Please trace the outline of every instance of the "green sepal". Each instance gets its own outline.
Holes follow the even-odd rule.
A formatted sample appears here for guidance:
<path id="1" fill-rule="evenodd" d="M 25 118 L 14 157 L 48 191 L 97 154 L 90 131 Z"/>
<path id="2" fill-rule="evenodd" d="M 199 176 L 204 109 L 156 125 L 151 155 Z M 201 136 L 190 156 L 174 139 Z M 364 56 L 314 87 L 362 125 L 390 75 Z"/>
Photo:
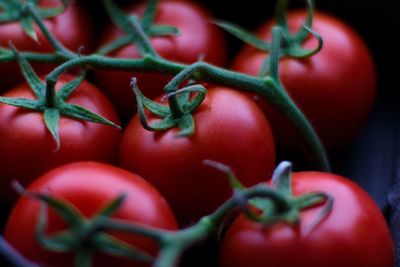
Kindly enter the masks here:
<path id="1" fill-rule="evenodd" d="M 121 194 L 109 203 L 108 203 L 96 213 L 96 217 L 100 216 L 107 217 L 111 217 L 121 206 L 127 197 L 127 195 L 125 194 Z"/>
<path id="2" fill-rule="evenodd" d="M 127 35 L 119 38 L 104 46 L 97 51 L 96 54 L 103 55 L 105 55 L 117 50 L 127 45 L 134 43 L 134 39 L 131 35 Z"/>
<path id="3" fill-rule="evenodd" d="M 149 30 L 148 35 L 151 36 L 177 36 L 181 35 L 181 31 L 177 28 L 173 26 L 165 25 L 153 25 Z"/>
<path id="4" fill-rule="evenodd" d="M 76 119 L 93 122 L 102 124 L 115 127 L 119 129 L 121 128 L 120 126 L 111 121 L 104 117 L 90 111 L 80 106 L 72 104 L 66 103 L 61 103 L 63 104 L 59 104 L 59 109 L 61 114 Z"/>
<path id="5" fill-rule="evenodd" d="M 149 0 L 147 6 L 141 23 L 143 29 L 147 34 L 150 29 L 153 23 L 155 14 L 156 12 L 158 1 L 159 0 Z"/>
<path id="6" fill-rule="evenodd" d="M 194 122 L 192 114 L 184 114 L 178 119 L 177 120 L 179 129 L 181 130 L 176 134 L 176 137 L 184 137 L 192 135 L 195 131 L 195 122 Z"/>
<path id="7" fill-rule="evenodd" d="M 121 257 L 125 257 L 134 260 L 149 264 L 155 259 L 149 254 L 132 245 L 128 244 L 109 235 L 105 234 L 99 234 L 95 236 L 94 244 L 95 243 L 97 249 L 102 252 L 111 255 Z"/>
<path id="8" fill-rule="evenodd" d="M 25 79 L 29 85 L 37 99 L 43 99 L 45 96 L 45 86 L 44 84 L 37 75 L 30 64 L 29 63 L 25 58 L 21 56 L 14 46 L 11 43 L 10 46 L 17 60 L 22 73 Z"/>
<path id="9" fill-rule="evenodd" d="M 316 54 L 322 49 L 323 45 L 323 40 L 321 36 L 316 32 L 307 27 L 303 28 L 307 30 L 308 34 L 310 34 L 317 40 L 318 44 L 316 48 L 310 50 L 308 49 L 304 49 L 301 44 L 301 42 L 298 43 L 296 42 L 293 43 L 285 49 L 284 50 L 284 54 L 292 57 L 299 58 L 305 58 L 310 57 Z"/>
<path id="10" fill-rule="evenodd" d="M 42 202 L 46 206 L 43 206 L 47 208 L 47 206 L 51 207 L 67 224 L 74 228 L 82 225 L 83 221 L 81 213 L 75 208 L 65 201 L 41 192 L 34 192 L 28 191 L 20 184 L 16 181 L 13 181 L 12 185 L 15 190 L 19 193 L 27 197 L 33 198 L 38 200 Z"/>
<path id="11" fill-rule="evenodd" d="M 130 33 L 131 32 L 131 28 L 130 23 L 128 19 L 128 16 L 115 4 L 113 0 L 103 0 L 103 4 L 106 10 L 114 23 L 126 33 Z"/>
<path id="12" fill-rule="evenodd" d="M 177 125 L 176 120 L 171 117 L 173 116 L 168 116 L 163 119 L 155 122 L 153 122 L 150 126 L 148 123 L 148 130 L 155 131 L 162 131 L 167 130 L 176 126 Z"/>
<path id="13" fill-rule="evenodd" d="M 21 25 L 25 33 L 36 42 L 39 43 L 38 37 L 36 32 L 34 28 L 34 25 L 32 17 L 30 16 L 24 15 L 26 16 L 22 16 L 20 21 L 21 23 Z"/>
<path id="14" fill-rule="evenodd" d="M 224 164 L 220 162 L 217 162 L 213 160 L 207 159 L 206 159 L 202 161 L 202 163 L 208 166 L 210 166 L 224 173 L 227 177 L 231 188 L 240 191 L 246 189 L 246 188 L 239 180 L 234 173 L 230 166 Z"/>
<path id="15" fill-rule="evenodd" d="M 59 126 L 60 113 L 58 109 L 54 108 L 46 108 L 44 111 L 44 118 L 45 124 L 47 128 L 51 134 L 56 145 L 54 151 L 58 151 L 60 148 Z"/>
<path id="16" fill-rule="evenodd" d="M 66 101 L 70 96 L 83 81 L 85 78 L 86 72 L 82 72 L 78 77 L 69 82 L 62 86 L 62 88 L 56 93 L 58 101 Z"/>
<path id="17" fill-rule="evenodd" d="M 287 195 L 293 195 L 292 190 L 291 180 L 292 170 L 292 165 L 291 163 L 287 161 L 283 161 L 274 170 L 271 182 L 273 187 L 277 189 L 280 192 Z"/>
<path id="18" fill-rule="evenodd" d="M 44 110 L 44 104 L 37 100 L 28 99 L 24 98 L 18 98 L 4 97 L 0 96 L 0 102 L 6 104 L 18 107 L 36 111 L 40 110 Z"/>
<path id="19" fill-rule="evenodd" d="M 262 51 L 267 52 L 270 50 L 271 45 L 267 42 L 257 37 L 252 33 L 239 26 L 229 22 L 221 21 L 215 21 L 214 23 L 228 32 L 244 42 Z"/>
<path id="20" fill-rule="evenodd" d="M 298 43 L 301 43 L 309 36 L 310 30 L 312 26 L 314 14 L 314 4 L 313 0 L 306 0 L 306 3 L 307 15 L 305 23 L 304 23 L 302 28 L 295 34 L 294 35 L 289 37 L 290 41 L 292 41 L 292 40 Z"/>

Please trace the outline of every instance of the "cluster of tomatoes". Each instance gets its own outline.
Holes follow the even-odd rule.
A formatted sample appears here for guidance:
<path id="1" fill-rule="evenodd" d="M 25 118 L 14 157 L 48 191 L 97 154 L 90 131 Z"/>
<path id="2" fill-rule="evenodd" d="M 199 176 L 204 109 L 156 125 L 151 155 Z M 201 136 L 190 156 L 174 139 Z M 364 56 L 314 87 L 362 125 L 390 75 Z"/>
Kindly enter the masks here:
<path id="1" fill-rule="evenodd" d="M 207 97 L 194 113 L 195 131 L 191 136 L 177 137 L 178 128 L 155 133 L 144 129 L 136 112 L 135 96 L 130 87 L 130 80 L 134 75 L 143 94 L 162 103 L 163 87 L 173 76 L 162 73 L 110 70 L 105 68 L 89 70 L 89 75 L 69 97 L 68 102 L 82 107 L 121 125 L 123 129 L 62 116 L 59 120 L 60 147 L 56 149 L 54 138 L 45 126 L 43 113 L 0 103 L 0 196 L 4 206 L 12 206 L 3 234 L 13 247 L 30 260 L 50 266 L 73 266 L 73 257 L 68 253 L 49 252 L 40 246 L 34 234 L 40 211 L 40 202 L 27 196 L 18 197 L 9 184 L 16 179 L 31 192 L 48 193 L 72 205 L 86 218 L 92 217 L 121 193 L 127 196 L 113 218 L 136 222 L 164 229 L 175 230 L 192 224 L 219 207 L 233 192 L 225 175 L 202 162 L 207 159 L 223 163 L 231 167 L 244 185 L 249 186 L 269 180 L 276 165 L 276 149 L 280 151 L 279 157 L 300 153 L 302 146 L 292 125 L 258 96 L 233 89 L 207 84 Z M 229 227 L 221 238 L 218 264 L 223 267 L 246 266 L 312 266 L 393 267 L 393 243 L 385 221 L 377 205 L 359 186 L 345 178 L 322 172 L 295 172 L 292 181 L 295 196 L 316 191 L 328 193 L 334 199 L 333 210 L 311 233 L 304 231 L 318 212 L 318 207 L 302 212 L 300 223 L 296 226 L 281 223 L 265 226 L 241 215 Z M 327 14 L 316 12 L 312 28 L 325 40 L 322 50 L 314 56 L 304 59 L 283 58 L 279 64 L 280 79 L 289 94 L 312 123 L 327 149 L 335 149 L 348 143 L 364 123 L 374 102 L 376 81 L 374 65 L 366 45 L 352 29 L 339 19 Z M 228 58 L 228 46 L 223 31 L 213 24 L 211 14 L 199 3 L 186 0 L 160 0 L 153 25 L 174 25 L 181 33 L 175 36 L 151 36 L 151 45 L 161 57 L 174 62 L 190 64 L 200 60 L 249 75 L 258 75 L 267 54 L 248 45 L 233 58 Z M 58 40 L 70 50 L 90 54 L 124 34 L 114 24 L 96 26 L 95 19 L 105 19 L 93 13 L 102 6 L 96 2 L 89 11 L 80 1 L 73 1 L 63 14 L 44 20 L 47 27 Z M 46 36 L 37 27 L 38 41 L 31 40 L 17 22 L 0 24 L 0 45 L 8 48 L 10 42 L 21 52 L 52 53 L 52 48 Z M 35 99 L 35 95 L 28 84 L 24 82 L 17 62 L 0 62 L 2 97 Z M 155 255 L 157 250 L 154 242 L 127 234 L 114 234 L 119 239 Z M 99 253 L 94 260 L 95 266 L 143 266 Z M 142 56 L 133 43 L 107 54 L 111 57 L 136 59 Z M 287 13 L 288 28 L 294 32 L 300 28 L 307 15 L 305 9 Z M 49 210 L 47 232 L 51 234 L 65 229 L 67 225 L 56 212 Z M 32 66 L 42 80 L 56 65 L 52 63 L 33 62 Z M 269 20 L 255 33 L 261 40 L 270 41 L 273 21 Z M 124 9 L 126 13 L 144 14 L 145 4 L 125 3 Z M 74 79 L 74 71 L 63 75 L 57 83 L 57 89 Z M 59 0 L 40 0 L 40 5 L 50 7 L 59 4 Z M 302 44 L 306 48 L 315 48 L 316 40 L 310 37 Z M 157 122 L 157 117 L 146 111 L 148 123 Z M 99 32 L 101 37 L 96 39 L 93 32 Z"/>

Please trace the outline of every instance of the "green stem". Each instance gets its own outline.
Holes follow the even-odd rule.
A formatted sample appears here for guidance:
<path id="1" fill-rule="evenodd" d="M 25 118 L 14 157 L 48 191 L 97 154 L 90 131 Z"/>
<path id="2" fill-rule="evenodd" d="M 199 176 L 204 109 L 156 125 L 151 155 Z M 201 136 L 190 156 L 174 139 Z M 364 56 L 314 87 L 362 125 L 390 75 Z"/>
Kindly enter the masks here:
<path id="1" fill-rule="evenodd" d="M 27 12 L 29 12 L 45 36 L 56 51 L 68 58 L 72 58 L 76 56 L 76 54 L 72 52 L 68 49 L 60 42 L 55 37 L 48 29 L 44 24 L 42 19 L 33 5 L 27 5 L 26 8 Z"/>
<path id="2" fill-rule="evenodd" d="M 46 101 L 46 107 L 51 108 L 55 108 L 57 107 L 57 103 L 56 92 L 55 86 L 57 82 L 57 80 L 53 79 L 48 79 L 46 76 L 46 93 L 45 97 Z"/>
<path id="3" fill-rule="evenodd" d="M 286 12 L 288 4 L 288 0 L 278 0 L 278 2 L 275 11 L 275 16 L 274 14 L 276 24 L 284 31 L 284 35 L 288 34 L 288 27 L 286 17 Z"/>

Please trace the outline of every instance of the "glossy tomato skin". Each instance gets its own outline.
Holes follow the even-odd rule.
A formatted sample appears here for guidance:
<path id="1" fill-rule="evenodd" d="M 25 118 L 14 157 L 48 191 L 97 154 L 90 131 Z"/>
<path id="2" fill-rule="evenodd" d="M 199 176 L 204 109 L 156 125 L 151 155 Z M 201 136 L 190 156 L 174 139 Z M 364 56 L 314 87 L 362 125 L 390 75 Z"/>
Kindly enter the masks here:
<path id="1" fill-rule="evenodd" d="M 124 131 L 121 143 L 120 156 L 120 162 L 121 166 L 138 174 L 151 183 L 166 197 L 182 226 L 212 212 L 225 200 L 232 194 L 226 175 L 201 162 L 206 159 L 213 160 L 231 166 L 241 181 L 248 186 L 270 178 L 275 162 L 274 140 L 268 122 L 262 112 L 252 100 L 242 93 L 226 88 L 210 88 L 205 100 L 195 112 L 193 116 L 195 123 L 195 132 L 191 137 L 176 138 L 177 129 L 173 129 L 163 132 L 150 132 L 142 128 L 137 115 L 133 118 Z M 154 116 L 148 115 L 150 123 L 155 121 Z"/>
<path id="2" fill-rule="evenodd" d="M 90 218 L 103 207 L 122 194 L 127 195 L 122 205 L 112 217 L 115 218 L 165 229 L 176 230 L 177 224 L 174 216 L 165 200 L 154 187 L 137 175 L 111 165 L 97 162 L 77 162 L 58 167 L 44 174 L 32 183 L 27 190 L 31 192 L 43 192 L 64 200 L 76 207 L 86 218 Z M 35 228 L 38 218 L 40 203 L 36 200 L 23 196 L 19 200 L 14 207 L 8 220 L 5 231 L 5 237 L 18 251 L 31 260 L 50 266 L 63 266 L 67 267 L 73 266 L 73 255 L 47 252 L 40 247 L 35 238 Z M 152 240 L 133 235 L 114 232 L 113 236 L 138 247 L 154 255 L 157 250 L 157 246 Z M 148 266 L 99 253 L 95 257 L 94 267 L 107 266 Z M 67 229 L 66 225 L 57 214 L 49 209 L 47 233 L 52 233 Z"/>
<path id="3" fill-rule="evenodd" d="M 320 12 L 316 12 L 313 22 L 313 29 L 321 35 L 324 41 L 322 50 L 317 54 L 307 59 L 281 59 L 279 67 L 281 81 L 291 97 L 310 120 L 325 146 L 329 149 L 339 148 L 349 143 L 366 120 L 374 102 L 376 86 L 376 75 L 373 61 L 366 45 L 360 37 L 346 24 L 333 16 Z M 285 151 L 296 151 L 300 146 L 300 142 L 294 130 L 285 119 L 265 103 L 261 103 L 265 108 L 280 147 Z M 243 72 L 248 74 L 257 75 L 266 54 L 247 46 L 239 53 L 232 66 L 234 70 Z M 302 10 L 288 12 L 288 23 L 291 30 L 298 29 L 306 16 L 306 12 Z M 268 22 L 260 28 L 257 33 L 262 39 L 269 40 L 272 22 Z M 310 38 L 304 42 L 304 47 L 311 49 L 316 47 L 316 40 Z"/>
<path id="4" fill-rule="evenodd" d="M 118 128 L 86 121 L 82 121 L 63 116 L 59 120 L 60 149 L 55 151 L 56 145 L 44 122 L 43 113 L 35 112 L 0 103 L 0 169 L 1 177 L 0 181 L 1 195 L 4 201 L 8 202 L 17 195 L 10 188 L 11 180 L 17 180 L 24 185 L 28 184 L 39 175 L 52 168 L 69 162 L 87 160 L 92 160 L 112 163 L 116 161 L 121 132 Z M 67 102 L 79 105 L 108 119 L 118 124 L 119 120 L 115 110 L 109 100 L 93 85 L 85 80 L 70 97 Z M 33 98 L 33 93 L 26 83 L 7 92 L 2 96 Z M 59 88 L 74 77 L 65 74 L 60 79 L 57 86 Z"/>
<path id="5" fill-rule="evenodd" d="M 171 61 L 189 64 L 202 59 L 207 62 L 218 65 L 224 65 L 226 58 L 226 50 L 222 32 L 211 22 L 211 15 L 201 6 L 191 1 L 177 0 L 165 0 L 159 2 L 154 23 L 156 25 L 168 25 L 177 27 L 181 33 L 179 36 L 161 37 L 155 37 L 151 38 L 151 43 L 155 51 L 162 57 Z M 160 73 L 152 73 L 111 71 L 106 71 L 96 71 L 96 79 L 99 85 L 106 93 L 117 107 L 121 117 L 128 120 L 136 110 L 135 100 L 134 95 L 130 87 L 130 79 L 134 76 L 137 78 L 139 87 L 147 97 L 154 98 L 163 93 L 165 85 L 173 76 Z M 133 45 L 129 45 L 118 50 L 110 54 L 110 56 L 121 58 L 141 58 L 138 48 Z M 114 26 L 105 29 L 101 43 L 102 46 L 122 36 L 121 31 Z M 128 6 L 126 10 L 128 13 L 143 14 L 145 5 Z"/>
<path id="6" fill-rule="evenodd" d="M 326 192 L 334 198 L 333 209 L 329 215 L 315 228 L 307 234 L 307 228 L 320 210 L 321 206 L 309 209 L 301 213 L 301 222 L 296 228 L 283 223 L 278 223 L 270 227 L 265 227 L 249 220 L 243 216 L 239 216 L 228 230 L 222 242 L 220 254 L 220 267 L 237 267 L 241 266 L 258 267 L 270 266 L 279 267 L 299 266 L 318 267 L 322 266 L 329 267 L 345 266 L 360 267 L 393 267 L 393 247 L 391 237 L 385 220 L 378 207 L 369 195 L 356 184 L 342 177 L 332 174 L 317 172 L 300 172 L 293 174 L 292 184 L 295 195 L 311 192 Z"/>
<path id="7" fill-rule="evenodd" d="M 77 52 L 81 47 L 83 48 L 81 52 L 86 53 L 91 51 L 93 39 L 90 17 L 78 1 L 73 1 L 69 6 L 65 12 L 55 17 L 49 18 L 43 21 L 51 33 L 66 47 L 75 52 Z M 8 48 L 11 41 L 19 51 L 34 51 L 32 52 L 50 53 L 54 51 L 51 45 L 37 26 L 35 26 L 39 42 L 37 43 L 28 36 L 27 36 L 18 22 L 0 23 L 0 46 Z M 2 75 L 2 79 L 0 79 L 0 91 L 10 88 L 23 81 L 23 77 L 17 63 L 0 63 L 0 72 Z M 33 65 L 36 71 L 40 74 L 44 74 L 49 72 L 57 65 L 46 63 L 34 63 Z M 40 0 L 39 3 L 41 7 L 57 7 L 61 5 L 60 0 Z"/>

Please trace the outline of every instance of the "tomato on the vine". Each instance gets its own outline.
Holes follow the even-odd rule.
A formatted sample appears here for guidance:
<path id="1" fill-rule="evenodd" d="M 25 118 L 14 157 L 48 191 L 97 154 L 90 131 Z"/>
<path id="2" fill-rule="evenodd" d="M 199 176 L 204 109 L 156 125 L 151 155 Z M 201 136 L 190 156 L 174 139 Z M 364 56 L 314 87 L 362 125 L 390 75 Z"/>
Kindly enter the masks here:
<path id="1" fill-rule="evenodd" d="M 163 58 L 176 62 L 189 64 L 201 60 L 218 65 L 224 65 L 226 58 L 226 50 L 222 32 L 215 25 L 210 22 L 211 16 L 204 8 L 192 1 L 172 0 L 165 0 L 158 3 L 154 21 L 154 25 L 167 25 L 176 27 L 180 31 L 180 35 L 176 36 L 157 36 L 151 37 L 151 43 L 155 51 Z M 99 86 L 103 89 L 113 102 L 120 114 L 122 118 L 129 119 L 136 110 L 134 94 L 129 86 L 132 75 L 137 78 L 139 87 L 147 97 L 154 98 L 163 93 L 163 88 L 172 76 L 161 72 L 155 73 L 132 72 L 110 71 L 96 71 L 96 79 Z M 111 53 L 110 56 L 121 58 L 141 58 L 138 48 L 134 45 L 129 45 Z M 114 26 L 110 26 L 104 31 L 101 43 L 103 45 L 122 36 L 122 32 Z M 141 14 L 144 12 L 145 4 L 127 7 L 126 12 L 133 14 Z"/>
<path id="2" fill-rule="evenodd" d="M 292 178 L 292 183 L 294 195 L 300 195 L 313 192 L 324 192 L 333 197 L 333 207 L 330 213 L 318 224 L 312 230 L 308 229 L 313 223 L 320 211 L 321 205 L 301 211 L 299 224 L 291 226 L 286 223 L 280 222 L 268 226 L 252 221 L 241 215 L 231 225 L 223 239 L 220 254 L 220 267 L 240 267 L 244 266 L 259 267 L 269 266 L 280 267 L 299 266 L 318 267 L 322 266 L 327 267 L 347 266 L 358 267 L 393 267 L 393 246 L 389 230 L 381 211 L 371 197 L 357 185 L 348 179 L 333 174 L 318 172 L 294 172 Z"/>
<path id="3" fill-rule="evenodd" d="M 195 125 L 195 133 L 187 137 L 177 137 L 178 129 L 172 129 L 162 132 L 151 132 L 144 129 L 141 125 L 138 114 L 133 118 L 124 131 L 120 147 L 120 162 L 121 166 L 140 175 L 154 185 L 167 199 L 181 224 L 190 223 L 212 212 L 230 196 L 232 192 L 226 175 L 201 162 L 206 159 L 217 161 L 232 167 L 241 179 L 245 185 L 251 185 L 269 178 L 275 165 L 275 150 L 273 136 L 268 122 L 262 112 L 254 102 L 243 93 L 226 88 L 210 88 L 204 101 L 193 114 Z M 154 115 L 147 114 L 150 124 L 158 120 Z"/>
<path id="4" fill-rule="evenodd" d="M 76 53 L 81 47 L 83 52 L 89 52 L 93 45 L 93 34 L 90 17 L 78 1 L 69 4 L 67 9 L 61 14 L 57 16 L 45 19 L 43 21 L 48 30 L 66 47 Z M 38 43 L 26 34 L 21 26 L 20 22 L 9 22 L 5 23 L 0 23 L 0 46 L 8 49 L 10 41 L 18 50 L 24 51 L 28 51 L 44 53 L 49 53 L 54 51 L 50 43 L 41 30 L 35 24 L 35 31 L 38 38 Z M 0 90 L 3 91 L 8 88 L 14 86 L 23 81 L 23 77 L 16 63 L 11 62 L 9 63 L 0 63 L 0 72 L 3 76 L 0 80 Z M 37 74 L 44 74 L 50 71 L 56 65 L 48 63 L 35 63 L 33 65 Z M 61 7 L 61 1 L 57 0 L 39 0 L 39 6 L 44 8 L 57 7 Z"/>
<path id="5" fill-rule="evenodd" d="M 339 19 L 327 14 L 316 12 L 313 21 L 313 30 L 323 37 L 323 46 L 321 51 L 315 55 L 305 59 L 282 58 L 279 65 L 280 78 L 288 93 L 310 120 L 325 146 L 329 149 L 339 148 L 349 143 L 366 120 L 374 102 L 376 85 L 376 75 L 373 61 L 366 45 L 356 32 Z M 265 103 L 262 103 L 270 120 L 279 145 L 286 151 L 293 151 L 300 148 L 300 142 L 290 124 Z M 238 55 L 233 64 L 234 70 L 253 75 L 257 75 L 267 54 L 247 45 Z M 300 10 L 289 12 L 287 17 L 289 30 L 294 32 L 301 27 L 307 12 Z M 257 33 L 259 37 L 265 40 L 271 40 L 271 29 L 273 22 L 269 21 L 259 29 Z M 310 37 L 303 44 L 305 48 L 314 49 L 317 45 L 317 41 Z"/>
<path id="6" fill-rule="evenodd" d="M 56 152 L 56 144 L 44 121 L 43 113 L 28 110 L 5 104 L 0 104 L 0 170 L 1 176 L 0 180 L 1 196 L 8 203 L 14 194 L 10 187 L 11 181 L 18 180 L 24 185 L 30 183 L 35 177 L 52 168 L 73 161 L 92 160 L 106 162 L 116 162 L 118 147 L 121 135 L 121 131 L 117 128 L 97 123 L 74 119 L 61 115 L 59 122 L 60 148 Z M 68 103 L 79 105 L 116 123 L 120 122 L 117 114 L 109 100 L 93 85 L 84 80 L 68 99 Z M 34 95 L 28 84 L 23 84 L 6 92 L 3 96 L 34 99 Z M 59 88 L 74 78 L 68 75 L 62 75 L 56 87 Z"/>
<path id="7" fill-rule="evenodd" d="M 76 208 L 86 218 L 91 219 L 99 210 L 122 194 L 126 196 L 122 204 L 111 218 L 121 219 L 127 222 L 133 222 L 164 229 L 177 230 L 177 224 L 174 216 L 165 200 L 156 189 L 140 177 L 127 171 L 108 164 L 93 162 L 76 162 L 56 168 L 46 173 L 33 182 L 28 188 L 27 192 L 40 192 L 61 199 Z M 8 220 L 5 231 L 5 238 L 24 256 L 36 262 L 50 266 L 74 266 L 74 256 L 69 253 L 59 253 L 47 251 L 41 247 L 35 236 L 35 230 L 38 223 L 38 218 L 40 210 L 40 202 L 24 194 L 15 205 Z M 154 241 L 147 238 L 131 234 L 119 232 L 112 232 L 113 236 L 154 255 L 157 251 L 157 247 Z M 94 255 L 94 266 L 148 266 L 136 262 L 107 255 L 99 252 Z M 49 206 L 48 213 L 46 233 L 50 234 L 59 232 L 68 228 L 67 224 Z"/>

